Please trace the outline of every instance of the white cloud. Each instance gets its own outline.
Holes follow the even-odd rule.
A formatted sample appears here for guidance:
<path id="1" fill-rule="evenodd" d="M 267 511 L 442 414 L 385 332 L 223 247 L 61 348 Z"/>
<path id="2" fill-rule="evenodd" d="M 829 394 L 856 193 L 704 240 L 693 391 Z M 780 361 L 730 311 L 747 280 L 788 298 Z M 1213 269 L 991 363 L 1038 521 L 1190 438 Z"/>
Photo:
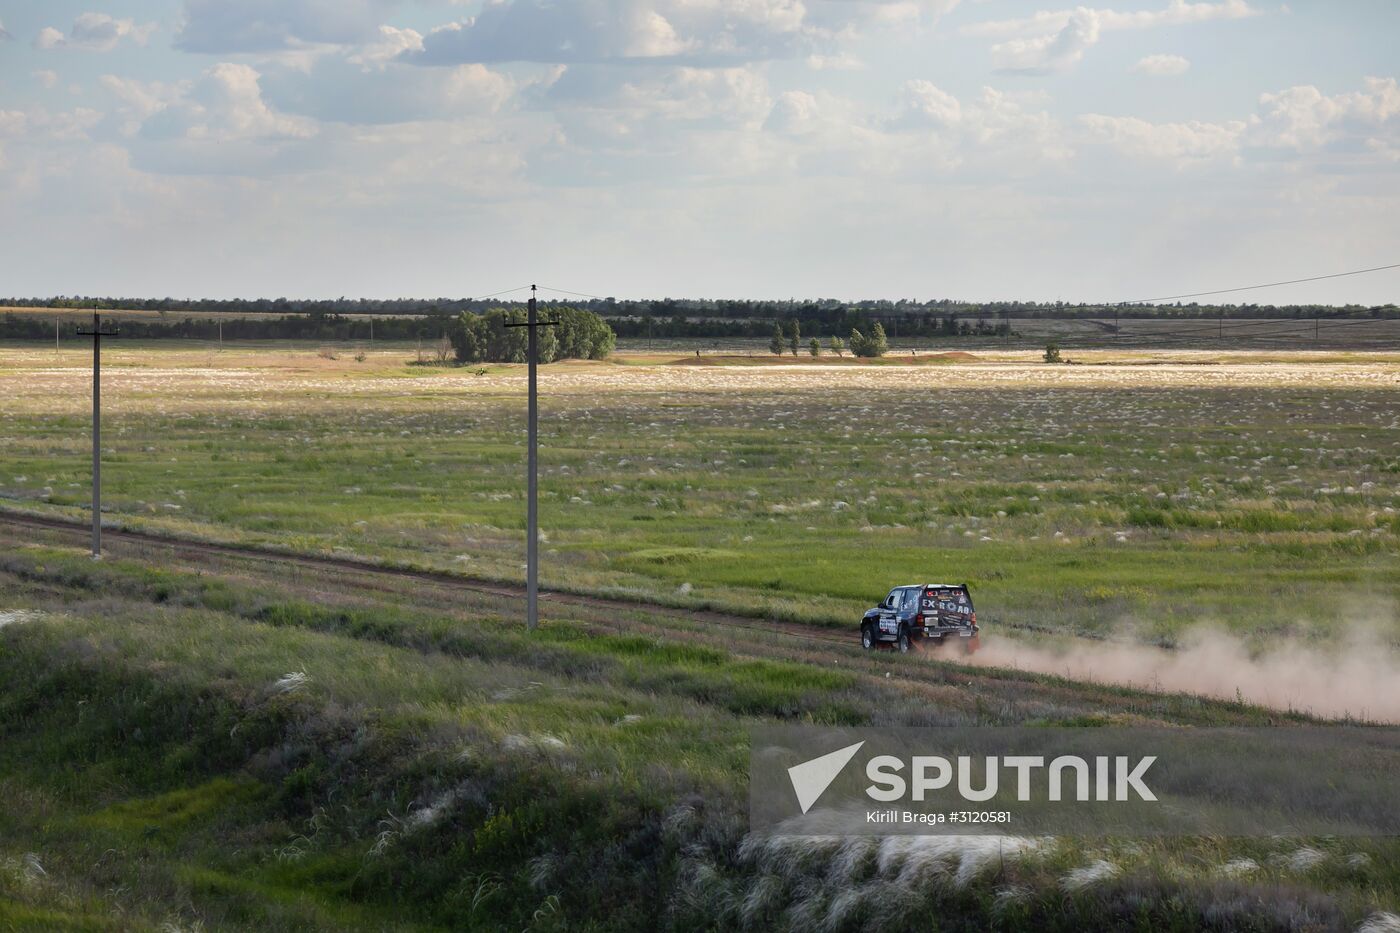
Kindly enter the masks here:
<path id="1" fill-rule="evenodd" d="M 1030 38 L 1012 38 L 991 47 L 993 61 L 998 70 L 1029 74 L 1045 74 L 1066 71 L 1081 61 L 1087 49 L 1098 41 L 1100 34 L 1100 14 L 1096 11 L 1082 8 L 1071 13 L 1058 31 Z"/>
<path id="2" fill-rule="evenodd" d="M 1166 54 L 1157 54 L 1142 58 L 1135 64 L 1132 70 L 1137 73 L 1160 77 L 1179 76 L 1189 70 L 1191 62 L 1182 56 Z"/>
<path id="3" fill-rule="evenodd" d="M 925 80 L 909 80 L 903 88 L 904 110 L 904 124 L 910 126 L 952 126 L 960 122 L 962 115 L 961 105 L 957 98 Z"/>
<path id="4" fill-rule="evenodd" d="M 807 66 L 815 71 L 851 71 L 862 70 L 866 67 L 864 62 L 847 53 L 839 53 L 828 55 L 814 53 L 807 58 Z"/>
<path id="5" fill-rule="evenodd" d="M 39 84 L 46 89 L 50 89 L 55 88 L 60 78 L 57 73 L 51 70 L 36 70 L 31 74 Z"/>
<path id="6" fill-rule="evenodd" d="M 515 92 L 514 80 L 481 64 L 467 64 L 448 69 L 423 69 L 360 55 L 347 58 L 324 55 L 306 69 L 284 68 L 272 70 L 262 78 L 265 99 L 281 110 L 325 120 L 353 124 L 386 124 L 454 118 L 472 114 L 489 114 L 498 111 Z"/>
<path id="7" fill-rule="evenodd" d="M 28 123 L 28 118 L 26 112 L 11 110 L 0 110 L 0 137 L 18 137 L 25 133 Z"/>
<path id="8" fill-rule="evenodd" d="M 425 37 L 423 51 L 411 57 L 423 64 L 447 64 L 471 61 L 601 62 L 615 60 L 652 60 L 694 63 L 734 62 L 792 54 L 807 41 L 806 10 L 801 0 L 575 0 L 562 5 L 545 0 L 510 0 L 486 6 L 475 19 L 440 27 Z"/>
<path id="9" fill-rule="evenodd" d="M 277 113 L 264 102 L 260 86 L 260 74 L 253 68 L 245 64 L 221 63 L 209 69 L 174 99 L 158 109 L 144 122 L 142 133 L 151 138 L 180 138 L 213 142 L 227 142 L 250 139 L 282 139 L 307 138 L 315 134 L 314 125 L 309 121 Z"/>
<path id="10" fill-rule="evenodd" d="M 1004 71 L 1031 74 L 1048 74 L 1068 70 L 1082 60 L 1087 49 L 1097 43 L 1103 33 L 1120 30 L 1136 30 L 1221 20 L 1236 20 L 1260 15 L 1262 11 L 1252 6 L 1245 0 L 1220 0 L 1216 2 L 1190 2 L 1186 0 L 1172 0 L 1164 9 L 1131 12 L 1083 7 L 1067 10 L 1041 11 L 1027 17 L 979 22 L 964 26 L 961 31 L 963 35 L 997 39 L 991 50 L 995 66 Z"/>
<path id="11" fill-rule="evenodd" d="M 575 152 L 578 147 L 593 147 L 599 155 L 646 150 L 665 157 L 696 148 L 698 136 L 726 134 L 738 130 L 757 131 L 774 104 L 766 80 L 758 66 L 726 68 L 663 67 L 655 68 L 561 67 L 548 84 L 527 90 L 527 100 L 537 109 L 548 110 L 563 131 L 564 144 Z"/>
<path id="12" fill-rule="evenodd" d="M 105 13 L 85 12 L 76 17 L 70 32 L 66 35 L 56 28 L 46 27 L 39 32 L 34 41 L 34 47 L 41 50 L 68 49 L 95 51 L 109 51 L 114 48 L 124 39 L 130 39 L 138 45 L 145 45 L 157 27 L 156 23 L 137 25 L 132 19 L 116 19 Z"/>
<path id="13" fill-rule="evenodd" d="M 12 33 L 7 30 L 4 26 L 3 21 L 0 21 L 0 41 L 6 41 L 13 40 L 14 37 Z"/>
<path id="14" fill-rule="evenodd" d="M 786 91 L 779 95 L 764 125 L 765 129 L 791 135 L 800 135 L 812 132 L 820 127 L 820 108 L 815 96 L 805 91 Z"/>
<path id="15" fill-rule="evenodd" d="M 926 80 L 911 80 L 904 85 L 902 102 L 898 114 L 886 123 L 889 164 L 910 163 L 935 167 L 945 171 L 994 169 L 1020 176 L 1064 163 L 1074 157 L 1074 150 L 1061 124 L 1045 111 L 1032 109 L 1037 96 L 1009 94 L 985 87 L 977 97 L 962 101 Z M 921 143 L 910 145 L 909 134 L 919 136 Z"/>
<path id="16" fill-rule="evenodd" d="M 1120 152 L 1134 157 L 1172 162 L 1180 166 L 1221 158 L 1233 158 L 1238 152 L 1247 124 L 1241 120 L 1221 124 L 1197 121 L 1157 124 L 1132 117 L 1114 117 L 1087 113 L 1078 119 L 1093 141 L 1108 144 Z"/>
<path id="17" fill-rule="evenodd" d="M 1244 119 L 1217 123 L 1197 121 L 1157 124 L 1128 116 L 1082 115 L 1078 121 L 1090 139 L 1135 158 L 1169 161 L 1181 166 L 1222 158 L 1237 160 L 1246 156 L 1270 159 L 1298 158 L 1321 152 L 1332 158 L 1354 163 L 1377 159 L 1388 161 L 1400 141 L 1400 84 L 1393 78 L 1367 78 L 1364 90 L 1329 96 L 1312 86 L 1299 86 L 1261 95 L 1258 111 Z"/>
<path id="18" fill-rule="evenodd" d="M 404 56 L 421 64 L 524 61 L 571 64 L 630 61 L 724 67 L 767 59 L 812 55 L 818 63 L 841 60 L 831 47 L 867 28 L 902 26 L 933 20 L 956 5 L 959 0 L 568 0 L 492 0 L 473 18 L 440 26 L 424 37 L 423 49 Z"/>
<path id="19" fill-rule="evenodd" d="M 184 51 L 209 53 L 270 52 L 301 49 L 319 45 L 349 45 L 374 41 L 385 16 L 394 5 L 394 0 L 185 0 L 181 26 L 175 40 L 175 47 Z"/>
<path id="20" fill-rule="evenodd" d="M 16 139 L 22 138 L 31 141 L 77 141 L 90 139 L 89 132 L 101 122 L 103 115 L 98 111 L 88 108 L 80 108 L 70 111 L 52 112 L 42 107 L 35 107 L 27 111 L 8 110 L 0 112 L 0 136 Z"/>
<path id="21" fill-rule="evenodd" d="M 1351 136 L 1374 141 L 1400 134 L 1400 87 L 1395 78 L 1373 78 L 1366 79 L 1365 91 L 1327 96 L 1314 86 L 1297 86 L 1278 93 L 1261 95 L 1259 114 L 1251 121 L 1250 142 L 1256 146 L 1305 150 L 1319 148 Z"/>
<path id="22" fill-rule="evenodd" d="M 405 53 L 420 52 L 423 47 L 423 36 L 411 28 L 400 29 L 387 25 L 380 25 L 379 35 L 375 40 L 365 43 L 347 58 L 351 63 L 383 67 L 395 58 Z"/>

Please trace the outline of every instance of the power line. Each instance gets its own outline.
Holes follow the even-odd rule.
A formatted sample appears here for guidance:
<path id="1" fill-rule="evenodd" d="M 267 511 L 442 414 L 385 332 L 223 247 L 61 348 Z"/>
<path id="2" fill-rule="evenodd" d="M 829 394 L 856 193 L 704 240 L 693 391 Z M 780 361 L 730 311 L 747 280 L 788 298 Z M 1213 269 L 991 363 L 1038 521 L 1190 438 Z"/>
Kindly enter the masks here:
<path id="1" fill-rule="evenodd" d="M 579 292 L 556 288 L 544 285 L 537 286 L 543 290 L 596 300 L 608 300 L 602 296 L 593 295 Z"/>
<path id="2" fill-rule="evenodd" d="M 1262 284 L 1160 297 L 1135 299 L 1113 304 L 1134 304 L 1167 301 L 1231 293 L 1346 277 L 1400 268 L 1400 263 L 1396 263 L 1377 267 Z"/>
<path id="3" fill-rule="evenodd" d="M 489 294 L 473 297 L 466 300 L 475 301 L 483 300 L 507 294 L 532 288 L 529 284 L 496 292 Z"/>

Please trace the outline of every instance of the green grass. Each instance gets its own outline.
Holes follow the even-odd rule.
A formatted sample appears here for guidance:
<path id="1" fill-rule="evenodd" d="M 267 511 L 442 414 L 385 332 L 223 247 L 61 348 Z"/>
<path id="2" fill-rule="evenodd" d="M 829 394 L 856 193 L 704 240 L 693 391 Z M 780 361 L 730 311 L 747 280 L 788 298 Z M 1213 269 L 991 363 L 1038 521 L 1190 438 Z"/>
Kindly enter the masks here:
<path id="1" fill-rule="evenodd" d="M 100 564 L 53 536 L 26 534 L 0 539 L 0 611 L 41 610 L 0 633 L 0 929 L 730 929 L 809 929 L 828 916 L 839 929 L 1353 929 L 1372 911 L 1400 909 L 1400 854 L 1390 840 L 1310 840 L 1321 856 L 1298 861 L 1299 840 L 1059 841 L 956 878 L 964 853 L 924 862 L 857 842 L 765 848 L 745 838 L 746 727 L 757 723 L 1262 725 L 1304 717 L 1200 698 L 1147 693 L 1019 672 L 911 662 L 637 610 L 547 608 L 543 629 L 527 637 L 512 602 L 395 579 L 364 586 L 340 573 L 229 560 L 198 563 L 124 545 Z M 1356 620 L 1377 623 L 1393 641 L 1400 588 L 1397 389 L 1388 363 L 1356 361 L 1380 377 L 1337 382 L 1329 363 L 1289 380 L 1121 380 L 1029 370 L 976 386 L 960 365 L 842 369 L 840 378 L 748 368 L 579 365 L 546 371 L 542 459 L 544 581 L 552 586 L 843 627 L 894 583 L 935 578 L 971 584 L 983 624 L 1103 634 L 1129 624 L 1136 637 L 1169 644 L 1202 622 L 1253 637 L 1329 638 Z M 521 578 L 523 407 L 518 369 L 437 370 L 388 359 L 323 361 L 313 351 L 192 353 L 137 346 L 111 357 L 104 457 L 110 519 L 174 533 L 395 561 L 508 580 Z M 83 517 L 88 470 L 83 358 L 0 350 L 0 505 Z M 1101 859 L 1117 873 L 1072 891 L 1065 879 Z M 1224 866 L 1246 857 L 1257 866 L 1236 878 Z"/>
<path id="2" fill-rule="evenodd" d="M 807 646 L 754 632 L 590 610 L 548 611 L 539 634 L 523 633 L 512 601 L 393 582 L 362 586 L 333 571 L 293 579 L 264 564 L 166 561 L 161 569 L 121 556 L 94 565 L 76 548 L 8 542 L 0 551 L 0 587 L 7 610 L 37 610 L 0 632 L 0 913 L 0 928 L 353 930 L 807 928 L 803 918 L 841 908 L 887 929 L 925 929 L 933 922 L 971 929 L 1197 928 L 1210 916 L 1235 929 L 1294 929 L 1308 915 L 1319 929 L 1348 928 L 1375 910 L 1400 907 L 1400 849 L 1387 840 L 1312 840 L 1323 854 L 1315 866 L 1288 867 L 1302 840 L 1063 840 L 953 876 L 957 852 L 901 880 L 905 856 L 877 856 L 878 841 L 850 840 L 865 853 L 819 845 L 797 852 L 745 840 L 746 727 L 765 722 L 920 724 L 1262 723 L 1278 716 L 1235 704 L 1066 683 L 1055 678 L 841 653 L 839 669 L 803 661 Z M 1118 873 L 1078 893 L 1064 891 L 1064 878 L 1104 858 Z M 1260 865 L 1249 877 L 1226 881 L 1222 865 L 1249 856 Z"/>
<path id="3" fill-rule="evenodd" d="M 982 619 L 1000 626 L 1053 626 L 1097 634 L 1125 624 L 1151 640 L 1173 639 L 1197 622 L 1251 634 L 1263 627 L 1324 637 L 1364 614 L 1366 605 L 1400 599 L 1397 389 L 1385 383 L 1309 390 L 1254 385 L 1153 387 L 1131 381 L 1096 388 L 1003 386 L 974 390 L 888 382 L 877 390 L 799 374 L 761 394 L 724 389 L 730 369 L 708 367 L 704 388 L 689 388 L 684 368 L 593 366 L 547 372 L 542 448 L 543 579 L 547 585 L 845 626 L 893 583 L 933 578 L 972 583 Z M 379 558 L 519 580 L 524 516 L 520 384 L 507 368 L 480 378 L 451 369 L 404 381 L 392 367 L 305 360 L 293 353 L 218 358 L 141 349 L 111 362 L 104 474 L 110 520 L 184 533 Z M 83 515 L 89 483 L 82 373 L 75 369 L 50 381 L 17 379 L 1 425 L 0 497 L 11 505 Z M 122 374 L 172 364 L 168 377 L 124 385 Z M 1132 592 L 1129 600 L 1097 599 L 1105 588 Z M 734 379 L 765 379 L 761 370 L 733 370 Z M 16 359 L 7 375 L 22 376 L 29 363 Z"/>

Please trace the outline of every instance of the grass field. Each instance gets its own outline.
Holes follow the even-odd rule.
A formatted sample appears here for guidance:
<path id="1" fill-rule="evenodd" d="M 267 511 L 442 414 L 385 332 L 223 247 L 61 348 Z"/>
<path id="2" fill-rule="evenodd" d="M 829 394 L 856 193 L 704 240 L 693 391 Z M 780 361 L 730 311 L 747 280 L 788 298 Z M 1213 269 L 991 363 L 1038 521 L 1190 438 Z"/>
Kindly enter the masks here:
<path id="1" fill-rule="evenodd" d="M 893 583 L 936 577 L 970 582 L 990 644 L 1107 635 L 1111 645 L 1184 644 L 1204 625 L 1258 648 L 1284 641 L 1322 652 L 1367 625 L 1382 656 L 1400 642 L 1400 355 L 1370 354 L 1075 353 L 1084 366 L 1046 366 L 1026 352 L 835 366 L 628 354 L 611 363 L 551 365 L 541 377 L 543 580 L 554 587 L 793 620 L 852 632 L 851 648 L 636 612 L 552 608 L 538 638 L 520 632 L 518 601 L 250 561 L 198 559 L 119 543 L 96 565 L 70 537 L 0 530 L 0 536 L 0 929 L 1141 929 L 1388 930 L 1400 908 L 1400 848 L 1391 840 L 1052 840 L 812 841 L 766 844 L 744 837 L 746 727 L 772 721 L 848 724 L 1250 724 L 1304 722 L 1305 716 L 1223 700 L 1098 685 L 1042 674 L 858 652 L 853 621 Z M 105 361 L 104 475 L 110 521 L 202 537 L 438 567 L 494 579 L 522 578 L 523 373 L 518 367 L 420 368 L 403 347 L 329 361 L 310 348 L 209 351 L 117 344 Z M 88 494 L 87 354 L 0 347 L 0 507 L 82 517 Z"/>
<path id="2" fill-rule="evenodd" d="M 1400 357 L 1352 355 L 1260 362 L 1249 356 L 1176 353 L 1171 363 L 1142 354 L 1086 360 L 1108 365 L 1050 367 L 1021 357 L 927 360 L 918 366 L 719 365 L 644 356 L 624 363 L 555 365 L 542 378 L 542 522 L 547 584 L 847 626 L 893 582 L 934 577 L 972 584 L 983 619 L 1003 628 L 1038 627 L 1085 635 L 1130 628 L 1140 639 L 1170 644 L 1192 625 L 1208 624 L 1252 636 L 1326 638 L 1352 622 L 1377 623 L 1393 638 L 1400 585 Z M 176 352 L 117 346 L 106 360 L 104 477 L 109 520 L 203 535 L 452 568 L 487 577 L 518 579 L 523 555 L 523 372 L 517 368 L 447 369 L 408 366 L 401 350 L 378 351 L 363 362 L 322 359 L 312 352 Z M 31 349 L 1 351 L 0 495 L 16 506 L 80 515 L 89 500 L 87 357 Z"/>

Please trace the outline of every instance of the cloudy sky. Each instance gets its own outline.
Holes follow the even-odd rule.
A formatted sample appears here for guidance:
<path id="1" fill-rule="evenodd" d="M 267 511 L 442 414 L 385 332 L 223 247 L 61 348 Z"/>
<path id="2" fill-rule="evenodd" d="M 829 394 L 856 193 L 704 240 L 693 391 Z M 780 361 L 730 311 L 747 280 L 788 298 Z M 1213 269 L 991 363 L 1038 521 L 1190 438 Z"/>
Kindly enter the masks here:
<path id="1" fill-rule="evenodd" d="M 598 295 L 1127 300 L 1400 263 L 1400 4 L 1392 0 L 1113 0 L 1113 7 L 1057 7 L 1045 0 L 0 0 L 0 295 L 313 296 L 479 295 L 533 281 Z M 1384 302 L 1400 300 L 1400 271 L 1251 293 L 1255 300 Z"/>

